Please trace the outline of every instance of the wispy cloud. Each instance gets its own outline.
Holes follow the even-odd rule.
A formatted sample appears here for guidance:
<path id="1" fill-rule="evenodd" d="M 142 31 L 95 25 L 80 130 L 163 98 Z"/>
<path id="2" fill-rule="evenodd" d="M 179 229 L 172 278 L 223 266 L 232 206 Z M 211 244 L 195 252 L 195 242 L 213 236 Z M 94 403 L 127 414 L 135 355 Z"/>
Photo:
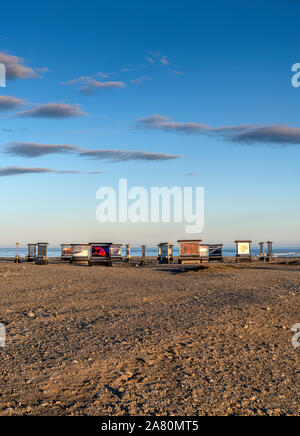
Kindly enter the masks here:
<path id="1" fill-rule="evenodd" d="M 0 177 L 19 175 L 30 174 L 52 173 L 59 174 L 81 174 L 81 171 L 59 170 L 55 170 L 47 168 L 29 167 L 22 167 L 13 166 L 9 167 L 0 167 Z"/>
<path id="2" fill-rule="evenodd" d="M 175 75 L 181 75 L 185 74 L 181 71 L 175 70 L 170 72 L 172 73 L 170 74 Z"/>
<path id="3" fill-rule="evenodd" d="M 95 80 L 91 80 L 85 85 L 79 88 L 80 92 L 90 95 L 95 93 L 97 89 L 114 89 L 127 87 L 127 85 L 122 81 L 116 81 L 102 82 Z"/>
<path id="4" fill-rule="evenodd" d="M 257 143 L 262 143 L 272 145 L 300 145 L 300 128 L 296 127 L 291 127 L 284 125 L 270 125 L 266 126 L 248 129 L 244 131 L 237 134 L 231 138 L 235 142 L 239 142 L 248 144 Z"/>
<path id="5" fill-rule="evenodd" d="M 145 81 L 149 81 L 153 80 L 153 78 L 148 76 L 144 76 L 136 79 L 131 80 L 131 83 L 136 84 L 141 84 L 145 82 Z"/>
<path id="6" fill-rule="evenodd" d="M 161 64 L 169 66 L 171 64 L 170 62 L 164 54 L 160 59 L 160 62 Z"/>
<path id="7" fill-rule="evenodd" d="M 68 144 L 57 145 L 51 144 L 43 144 L 31 142 L 10 142 L 4 145 L 4 153 L 15 156 L 18 156 L 26 158 L 34 158 L 54 154 L 74 154 L 80 157 L 88 158 L 96 160 L 106 160 L 110 162 L 131 161 L 163 161 L 181 158 L 184 156 L 170 154 L 141 151 L 130 151 L 124 150 L 104 149 L 88 150 L 82 147 Z"/>
<path id="8" fill-rule="evenodd" d="M 4 132 L 8 133 L 12 133 L 17 131 L 21 131 L 23 132 L 28 130 L 25 128 L 2 128 L 1 130 Z"/>
<path id="9" fill-rule="evenodd" d="M 131 72 L 136 71 L 139 69 L 135 67 L 125 67 L 120 70 L 123 72 Z"/>
<path id="10" fill-rule="evenodd" d="M 10 96 L 0 96 L 0 111 L 6 111 L 13 110 L 23 105 L 24 103 L 21 99 Z"/>
<path id="11" fill-rule="evenodd" d="M 198 173 L 194 172 L 189 172 L 184 175 L 188 176 L 194 176 Z"/>
<path id="12" fill-rule="evenodd" d="M 112 150 L 82 150 L 79 154 L 80 156 L 98 160 L 109 160 L 110 162 L 131 161 L 135 161 L 139 160 L 144 161 L 162 161 L 171 160 L 181 158 L 184 156 L 159 153 L 155 153 L 142 151 L 134 151 Z"/>
<path id="13" fill-rule="evenodd" d="M 153 115 L 136 120 L 135 124 L 137 128 L 150 129 L 156 129 L 170 132 L 191 133 L 198 133 L 202 134 L 207 133 L 223 133 L 233 131 L 244 131 L 252 127 L 250 125 L 230 126 L 214 128 L 202 123 L 197 123 L 191 122 L 181 123 L 172 121 L 169 117 L 163 115 L 157 114 L 153 114 Z"/>
<path id="14" fill-rule="evenodd" d="M 76 104 L 71 105 L 62 103 L 48 103 L 39 107 L 29 110 L 22 112 L 17 113 L 16 116 L 20 117 L 33 118 L 70 118 L 80 116 L 84 116 L 89 115 L 81 110 L 80 105 Z"/>
<path id="15" fill-rule="evenodd" d="M 46 68 L 38 69 L 34 69 L 25 65 L 25 62 L 23 58 L 16 56 L 10 55 L 0 52 L 0 63 L 4 64 L 6 68 L 6 76 L 7 80 L 37 78 L 41 76 L 36 72 L 45 72 Z"/>
<path id="16" fill-rule="evenodd" d="M 49 69 L 47 67 L 44 67 L 40 68 L 36 68 L 35 70 L 40 73 L 44 73 L 49 72 Z"/>
<path id="17" fill-rule="evenodd" d="M 79 85 L 79 91 L 85 94 L 94 94 L 97 89 L 109 89 L 122 88 L 128 86 L 122 81 L 108 81 L 104 82 L 96 79 L 96 77 L 109 78 L 109 76 L 100 72 L 93 76 L 84 76 L 70 80 L 65 82 L 61 82 L 62 85 Z"/>
<path id="18" fill-rule="evenodd" d="M 106 79 L 110 77 L 110 74 L 105 73 L 101 72 L 99 72 L 95 74 L 95 77 L 107 78 Z"/>
<path id="19" fill-rule="evenodd" d="M 62 145 L 42 144 L 30 142 L 12 142 L 6 145 L 5 152 L 10 155 L 19 156 L 27 158 L 34 158 L 52 154 L 69 154 L 78 151 L 79 147 L 70 145 Z"/>
<path id="20" fill-rule="evenodd" d="M 161 130 L 167 132 L 171 132 L 189 134 L 197 134 L 218 136 L 222 138 L 236 143 L 253 144 L 281 145 L 293 145 L 300 144 L 300 128 L 296 127 L 291 127 L 280 124 L 261 126 L 252 124 L 234 125 L 230 126 L 212 127 L 206 124 L 190 122 L 181 123 L 172 121 L 169 117 L 157 114 L 156 114 L 136 120 L 135 124 L 136 128 L 143 129 L 152 129 Z"/>
<path id="21" fill-rule="evenodd" d="M 145 57 L 145 60 L 150 64 L 154 64 L 155 62 L 155 60 L 153 58 L 149 57 Z"/>
<path id="22" fill-rule="evenodd" d="M 149 51 L 149 54 L 150 56 L 145 57 L 145 59 L 148 63 L 153 64 L 157 61 L 161 64 L 163 65 L 170 66 L 171 64 L 171 63 L 167 56 L 160 53 L 162 52 L 159 51 Z"/>

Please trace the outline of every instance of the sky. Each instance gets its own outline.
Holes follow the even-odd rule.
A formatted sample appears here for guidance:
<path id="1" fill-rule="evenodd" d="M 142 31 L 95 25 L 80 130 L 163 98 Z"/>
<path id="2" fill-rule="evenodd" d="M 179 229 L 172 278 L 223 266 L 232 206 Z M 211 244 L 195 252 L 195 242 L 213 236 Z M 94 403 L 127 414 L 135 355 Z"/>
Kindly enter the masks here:
<path id="1" fill-rule="evenodd" d="M 54 246 L 66 242 L 106 241 L 137 244 L 145 243 L 153 245 L 166 240 L 174 243 L 178 239 L 201 239 L 205 242 L 232 244 L 237 239 L 272 240 L 278 245 L 300 244 L 299 160 L 300 156 L 300 127 L 299 123 L 300 87 L 292 87 L 292 65 L 300 63 L 299 24 L 300 3 L 295 0 L 242 2 L 237 0 L 187 1 L 103 1 L 41 2 L 29 0 L 2 4 L 1 12 L 0 45 L 0 62 L 6 66 L 6 87 L 0 87 L 0 172 L 1 230 L 0 247 L 11 246 L 17 241 L 23 244 L 45 240 Z M 100 223 L 96 218 L 98 189 L 104 186 L 117 187 L 119 178 L 127 178 L 129 187 L 141 186 L 150 191 L 151 187 L 205 187 L 205 223 L 202 233 L 185 234 L 185 223 Z"/>

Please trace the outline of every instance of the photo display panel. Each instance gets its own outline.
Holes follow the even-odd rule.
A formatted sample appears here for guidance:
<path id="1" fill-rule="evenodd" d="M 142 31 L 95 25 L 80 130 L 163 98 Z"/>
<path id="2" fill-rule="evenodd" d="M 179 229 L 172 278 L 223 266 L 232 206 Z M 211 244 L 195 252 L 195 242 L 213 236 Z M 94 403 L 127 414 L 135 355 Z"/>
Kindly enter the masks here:
<path id="1" fill-rule="evenodd" d="M 238 254 L 241 255 L 250 255 L 250 244 L 247 242 L 241 242 L 239 243 L 238 244 Z"/>
<path id="2" fill-rule="evenodd" d="M 102 245 L 98 244 L 100 245 L 92 245 L 91 252 L 91 256 L 95 258 L 102 258 L 109 257 L 109 255 L 110 247 L 106 245 Z"/>
<path id="3" fill-rule="evenodd" d="M 199 256 L 200 251 L 199 250 L 199 242 L 182 242 L 180 243 L 181 255 L 195 255 Z"/>

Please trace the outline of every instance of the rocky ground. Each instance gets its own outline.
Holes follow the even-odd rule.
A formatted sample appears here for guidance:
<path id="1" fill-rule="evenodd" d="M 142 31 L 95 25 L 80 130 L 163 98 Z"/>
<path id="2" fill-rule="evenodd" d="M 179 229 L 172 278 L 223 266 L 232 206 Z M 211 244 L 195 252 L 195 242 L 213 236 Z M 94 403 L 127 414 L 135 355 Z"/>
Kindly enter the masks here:
<path id="1" fill-rule="evenodd" d="M 5 324 L 7 332 L 6 348 L 0 348 L 0 415 L 287 415 L 299 415 L 299 350 L 292 346 L 292 326 L 300 321 L 300 265 L 248 264 L 216 264 L 199 270 L 176 266 L 116 266 L 112 268 L 77 266 L 66 264 L 52 264 L 44 266 L 3 262 L 0 266 L 0 322 Z"/>

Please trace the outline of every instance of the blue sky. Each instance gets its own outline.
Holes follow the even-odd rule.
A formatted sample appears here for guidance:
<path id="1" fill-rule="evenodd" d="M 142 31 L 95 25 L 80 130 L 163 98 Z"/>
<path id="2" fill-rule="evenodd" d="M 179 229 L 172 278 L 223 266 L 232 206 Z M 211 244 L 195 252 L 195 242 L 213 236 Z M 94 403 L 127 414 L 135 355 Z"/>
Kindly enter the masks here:
<path id="1" fill-rule="evenodd" d="M 88 242 L 92 240 L 111 240 L 115 242 L 154 243 L 188 237 L 182 224 L 99 224 L 96 219 L 96 190 L 102 186 L 117 186 L 119 177 L 127 177 L 129 186 L 205 186 L 205 229 L 198 237 L 208 242 L 232 243 L 235 239 L 272 240 L 279 244 L 300 244 L 299 168 L 300 146 L 299 112 L 300 88 L 291 87 L 292 65 L 300 61 L 298 26 L 300 7 L 299 1 L 214 1 L 208 2 L 167 0 L 163 2 L 75 1 L 71 3 L 19 1 L 1 6 L 2 22 L 0 32 L 0 62 L 7 64 L 7 87 L 0 89 L 0 117 L 1 159 L 0 164 L 1 246 L 45 240 L 54 245 L 64 242 Z M 50 146 L 51 154 L 41 152 L 45 145 Z M 98 152 L 96 158 L 87 154 L 88 150 Z M 102 150 L 113 150 L 113 154 L 108 154 Z"/>

